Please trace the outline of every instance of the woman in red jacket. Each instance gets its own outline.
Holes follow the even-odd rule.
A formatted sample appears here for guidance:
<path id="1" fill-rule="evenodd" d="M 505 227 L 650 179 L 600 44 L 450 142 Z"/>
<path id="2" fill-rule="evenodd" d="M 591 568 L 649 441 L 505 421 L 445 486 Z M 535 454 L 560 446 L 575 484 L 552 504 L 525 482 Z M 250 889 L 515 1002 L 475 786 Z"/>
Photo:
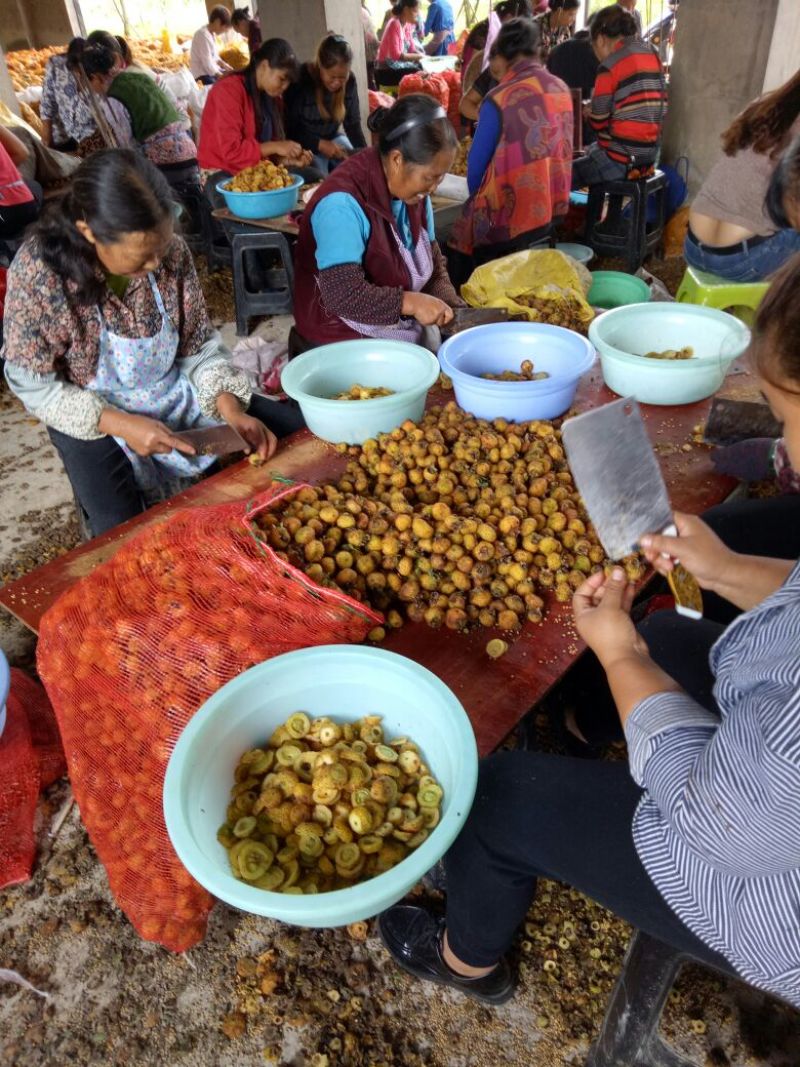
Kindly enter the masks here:
<path id="1" fill-rule="evenodd" d="M 201 168 L 219 172 L 207 181 L 212 190 L 217 182 L 265 159 L 271 159 L 306 177 L 308 181 L 321 180 L 322 176 L 311 167 L 311 153 L 303 150 L 300 144 L 285 139 L 280 101 L 283 93 L 297 76 L 300 67 L 288 41 L 274 38 L 267 41 L 257 50 L 244 70 L 225 76 L 211 88 L 204 108 L 199 136 L 198 157 Z"/>

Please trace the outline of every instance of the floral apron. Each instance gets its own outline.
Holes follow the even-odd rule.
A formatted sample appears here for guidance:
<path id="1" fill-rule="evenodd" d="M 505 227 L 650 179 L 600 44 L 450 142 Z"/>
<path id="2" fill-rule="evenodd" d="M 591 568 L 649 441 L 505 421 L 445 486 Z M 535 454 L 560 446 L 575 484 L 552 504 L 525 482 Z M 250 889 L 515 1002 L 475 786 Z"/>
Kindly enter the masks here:
<path id="1" fill-rule="evenodd" d="M 220 423 L 203 415 L 193 386 L 176 366 L 179 334 L 167 314 L 153 275 L 148 273 L 148 279 L 162 322 L 159 332 L 152 337 L 127 338 L 111 333 L 106 326 L 99 308 L 100 336 L 98 367 L 94 378 L 87 387 L 115 407 L 128 413 L 146 416 L 159 420 L 174 431 L 215 426 Z M 136 483 L 149 503 L 164 498 L 180 488 L 185 480 L 195 478 L 216 462 L 213 455 L 188 456 L 177 451 L 143 457 L 134 452 L 122 438 L 114 437 L 133 466 Z"/>
<path id="2" fill-rule="evenodd" d="M 420 292 L 429 281 L 433 273 L 433 257 L 430 239 L 426 229 L 422 228 L 418 242 L 413 250 L 407 249 L 394 228 L 393 234 L 401 256 L 409 272 L 412 292 Z M 401 317 L 397 323 L 389 326 L 371 325 L 359 323 L 343 318 L 343 322 L 352 329 L 365 337 L 404 341 L 416 344 L 425 344 L 427 328 L 418 323 L 413 317 Z"/>

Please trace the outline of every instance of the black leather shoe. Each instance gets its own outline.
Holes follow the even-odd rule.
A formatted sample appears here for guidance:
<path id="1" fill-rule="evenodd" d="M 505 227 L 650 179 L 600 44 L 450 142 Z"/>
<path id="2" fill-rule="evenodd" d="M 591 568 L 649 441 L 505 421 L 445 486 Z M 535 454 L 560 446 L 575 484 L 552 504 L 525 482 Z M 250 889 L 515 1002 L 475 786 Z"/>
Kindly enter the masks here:
<path id="1" fill-rule="evenodd" d="M 495 1006 L 503 1004 L 513 996 L 515 984 L 508 962 L 503 958 L 495 969 L 484 977 L 471 979 L 459 976 L 448 967 L 442 956 L 442 939 L 446 921 L 436 918 L 424 908 L 415 905 L 399 904 L 388 909 L 378 917 L 378 929 L 384 945 L 396 963 L 407 972 L 421 979 L 449 986 L 486 1005 Z"/>

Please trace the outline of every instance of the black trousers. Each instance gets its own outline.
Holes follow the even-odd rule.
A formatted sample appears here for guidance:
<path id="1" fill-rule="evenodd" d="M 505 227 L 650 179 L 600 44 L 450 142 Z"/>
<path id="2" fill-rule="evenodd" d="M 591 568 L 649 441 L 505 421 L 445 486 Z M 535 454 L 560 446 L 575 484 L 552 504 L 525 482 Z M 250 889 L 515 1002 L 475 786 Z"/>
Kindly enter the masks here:
<path id="1" fill-rule="evenodd" d="M 22 235 L 24 229 L 38 218 L 41 211 L 43 199 L 43 191 L 41 185 L 37 182 L 32 180 L 25 183 L 33 195 L 33 199 L 21 204 L 9 206 L 0 206 L 0 238 L 14 238 Z"/>
<path id="2" fill-rule="evenodd" d="M 80 440 L 48 427 L 49 435 L 60 456 L 78 501 L 87 516 L 92 536 L 97 536 L 145 511 L 145 505 L 134 478 L 133 468 L 125 453 L 112 436 L 106 436 L 93 440 Z M 305 423 L 295 402 L 275 402 L 254 394 L 247 412 L 259 419 L 279 438 L 289 435 L 302 427 Z"/>
<path id="3" fill-rule="evenodd" d="M 509 948 L 534 896 L 539 877 L 557 880 L 578 889 L 637 928 L 720 969 L 733 972 L 729 964 L 688 929 L 665 902 L 645 871 L 633 844 L 631 826 L 641 791 L 631 778 L 627 763 L 583 759 L 519 751 L 498 753 L 481 762 L 476 798 L 465 828 L 445 858 L 447 878 L 447 928 L 450 947 L 463 962 L 478 967 L 493 965 Z M 695 623 L 668 611 L 647 618 L 640 628 L 651 649 L 653 658 L 703 704 L 713 709 L 708 651 L 724 627 L 711 622 Z M 596 699 L 611 702 L 607 687 Z"/>
<path id="4" fill-rule="evenodd" d="M 538 877 L 555 879 L 575 887 L 638 928 L 722 970 L 733 971 L 727 961 L 703 944 L 674 914 L 650 880 L 632 844 L 631 825 L 642 792 L 630 777 L 627 763 L 577 759 L 540 753 L 504 752 L 482 761 L 475 803 L 464 830 L 445 858 L 448 884 L 447 918 L 449 943 L 458 957 L 473 966 L 490 966 L 507 950 L 534 896 Z M 670 611 L 655 613 L 638 626 L 654 660 L 703 706 L 714 711 L 713 680 L 708 661 L 710 648 L 739 610 L 719 597 L 704 594 L 705 619 L 697 623 Z M 703 517 L 731 549 L 742 553 L 789 559 L 800 557 L 800 494 L 767 499 L 734 501 L 709 510 Z M 592 656 L 581 679 L 582 702 L 576 718 L 585 735 L 600 740 L 623 736 L 602 668 Z"/>

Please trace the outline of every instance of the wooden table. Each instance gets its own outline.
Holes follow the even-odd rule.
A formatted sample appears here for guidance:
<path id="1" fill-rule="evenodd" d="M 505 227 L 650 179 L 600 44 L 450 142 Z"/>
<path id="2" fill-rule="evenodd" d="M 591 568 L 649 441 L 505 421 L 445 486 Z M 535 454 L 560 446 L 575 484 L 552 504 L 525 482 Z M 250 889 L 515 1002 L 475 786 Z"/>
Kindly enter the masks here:
<path id="1" fill-rule="evenodd" d="M 295 212 L 270 218 L 256 219 L 246 219 L 234 214 L 226 208 L 215 209 L 212 213 L 213 217 L 224 224 L 233 224 L 237 227 L 250 227 L 257 230 L 278 231 L 293 237 L 299 234 L 299 227 L 295 217 L 297 213 L 304 211 L 306 205 L 300 200 Z M 462 205 L 459 201 L 444 197 L 434 195 L 431 200 L 438 239 L 443 240 Z"/>
<path id="2" fill-rule="evenodd" d="M 384 647 L 406 655 L 429 668 L 450 686 L 470 714 L 481 754 L 492 752 L 574 663 L 584 647 L 574 631 L 569 608 L 552 602 L 541 625 L 527 624 L 502 658 L 492 661 L 485 653 L 487 631 L 479 629 L 465 635 L 411 624 L 389 634 Z M 345 458 L 305 430 L 289 439 L 268 465 L 258 469 L 243 461 L 193 486 L 189 490 L 35 570 L 0 590 L 0 604 L 34 631 L 38 631 L 42 615 L 62 593 L 115 553 L 119 546 L 149 524 L 166 520 L 176 509 L 231 502 L 253 496 L 268 486 L 272 474 L 314 482 L 336 478 L 343 469 Z M 670 408 L 644 407 L 643 411 L 675 508 L 696 514 L 726 499 L 736 482 L 714 473 L 707 448 L 692 443 L 693 428 L 704 419 L 711 402 Z M 598 367 L 581 382 L 575 406 L 584 411 L 617 398 L 604 385 Z M 748 375 L 733 372 L 726 382 L 724 394 L 742 399 L 753 398 L 754 386 Z"/>

